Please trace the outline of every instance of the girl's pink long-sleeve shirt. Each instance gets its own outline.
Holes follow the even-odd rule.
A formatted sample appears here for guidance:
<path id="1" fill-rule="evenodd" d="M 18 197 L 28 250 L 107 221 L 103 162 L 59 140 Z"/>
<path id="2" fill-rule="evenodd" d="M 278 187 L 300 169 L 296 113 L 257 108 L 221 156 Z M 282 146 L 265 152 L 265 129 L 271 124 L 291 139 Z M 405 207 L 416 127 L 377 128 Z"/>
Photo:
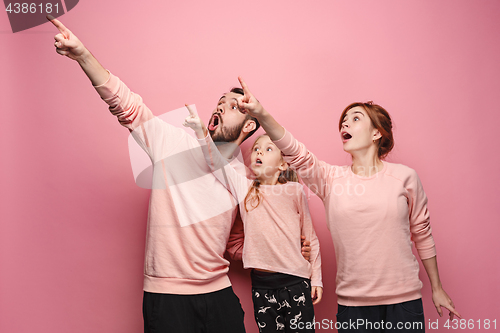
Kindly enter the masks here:
<path id="1" fill-rule="evenodd" d="M 314 229 L 302 184 L 296 182 L 274 185 L 260 185 L 259 190 L 262 198 L 260 204 L 253 208 L 251 199 L 247 204 L 248 212 L 245 208 L 245 199 L 253 182 L 237 171 L 222 156 L 214 144 L 211 137 L 199 140 L 207 162 L 216 177 L 233 195 L 239 204 L 241 217 L 243 221 L 245 237 L 242 256 L 244 268 L 255 268 L 278 272 L 311 279 L 311 285 L 322 287 L 321 264 L 319 241 Z M 301 235 L 311 242 L 311 252 L 309 262 L 301 255 Z"/>
<path id="2" fill-rule="evenodd" d="M 384 162 L 383 171 L 365 177 L 361 177 L 353 173 L 350 166 L 334 166 L 321 161 L 291 135 L 287 130 L 282 138 L 273 142 L 284 153 L 286 161 L 297 170 L 299 175 L 304 182 L 324 203 L 327 222 L 335 248 L 337 266 L 336 289 L 339 304 L 347 306 L 360 306 L 394 304 L 420 298 L 422 283 L 419 279 L 419 265 L 412 251 L 412 240 L 422 260 L 436 256 L 435 246 L 431 232 L 426 196 L 417 174 L 414 170 L 403 165 Z"/>
<path id="3" fill-rule="evenodd" d="M 229 263 L 224 257 L 226 246 L 229 242 L 228 251 L 236 257 L 240 256 L 243 238 L 242 227 L 238 229 L 236 225 L 230 235 L 237 209 L 237 204 L 225 187 L 214 177 L 206 163 L 198 141 L 189 135 L 182 129 L 171 125 L 154 116 L 140 96 L 130 91 L 128 87 L 114 75 L 110 74 L 108 81 L 95 88 L 101 97 L 109 106 L 111 113 L 117 117 L 120 123 L 131 131 L 134 138 L 151 159 L 153 166 L 153 181 L 149 204 L 147 223 L 144 275 L 144 290 L 148 292 L 178 294 L 200 294 L 220 290 L 231 285 L 227 275 Z M 230 164 L 239 172 L 245 175 L 245 165 L 235 158 Z"/>

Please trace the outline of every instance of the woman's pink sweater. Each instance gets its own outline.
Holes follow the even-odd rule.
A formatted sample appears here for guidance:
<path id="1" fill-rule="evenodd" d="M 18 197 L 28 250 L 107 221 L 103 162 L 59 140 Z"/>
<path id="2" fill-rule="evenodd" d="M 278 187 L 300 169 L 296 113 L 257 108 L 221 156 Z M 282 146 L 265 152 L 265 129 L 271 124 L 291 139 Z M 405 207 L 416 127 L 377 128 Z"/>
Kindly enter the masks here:
<path id="1" fill-rule="evenodd" d="M 384 162 L 383 170 L 370 175 L 367 169 L 367 177 L 361 177 L 353 173 L 350 166 L 334 166 L 321 161 L 287 131 L 282 139 L 273 142 L 285 155 L 285 160 L 298 171 L 299 175 L 304 182 L 324 202 L 327 222 L 334 243 L 337 263 L 336 290 L 339 304 L 347 306 L 360 306 L 393 304 L 420 298 L 422 283 L 419 279 L 419 265 L 412 251 L 412 240 L 421 259 L 431 258 L 436 255 L 435 247 L 430 227 L 426 196 L 416 172 L 412 169 L 403 165 Z"/>

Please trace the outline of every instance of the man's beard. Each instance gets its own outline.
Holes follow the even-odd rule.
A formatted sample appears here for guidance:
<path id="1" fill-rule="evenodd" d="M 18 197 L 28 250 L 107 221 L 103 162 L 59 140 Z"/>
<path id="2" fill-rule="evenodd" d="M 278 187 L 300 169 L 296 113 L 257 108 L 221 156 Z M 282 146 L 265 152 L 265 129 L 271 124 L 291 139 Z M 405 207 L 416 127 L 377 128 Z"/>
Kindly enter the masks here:
<path id="1" fill-rule="evenodd" d="M 209 129 L 209 132 L 214 142 L 232 142 L 236 141 L 239 137 L 241 133 L 241 131 L 244 125 L 243 121 L 242 123 L 231 128 L 227 128 L 221 127 L 221 130 L 217 133 L 215 133 L 215 130 L 211 131 Z"/>

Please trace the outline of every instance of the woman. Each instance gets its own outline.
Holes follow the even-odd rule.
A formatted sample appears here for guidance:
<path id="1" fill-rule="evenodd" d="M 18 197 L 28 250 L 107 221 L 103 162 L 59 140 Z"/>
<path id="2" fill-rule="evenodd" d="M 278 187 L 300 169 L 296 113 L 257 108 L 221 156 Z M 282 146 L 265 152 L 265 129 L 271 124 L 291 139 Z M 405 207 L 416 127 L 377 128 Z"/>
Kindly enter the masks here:
<path id="1" fill-rule="evenodd" d="M 430 227 L 426 196 L 416 172 L 406 166 L 383 161 L 394 145 L 392 133 L 392 122 L 386 110 L 373 103 L 353 103 L 344 110 L 339 120 L 339 129 L 344 150 L 352 156 L 352 166 L 334 166 L 321 161 L 301 144 L 270 115 L 251 94 L 246 84 L 240 79 L 245 95 L 239 98 L 239 107 L 256 118 L 279 149 L 284 153 L 286 161 L 296 170 L 307 186 L 321 198 L 325 206 L 327 221 L 335 248 L 337 263 L 336 291 L 338 298 L 337 327 L 341 333 L 353 328 L 357 332 L 381 332 L 385 329 L 402 330 L 406 332 L 425 332 L 425 327 L 420 289 L 422 284 L 418 277 L 419 265 L 411 250 L 412 239 L 431 282 L 434 306 L 442 317 L 442 306 L 450 310 L 450 319 L 455 315 L 460 317 L 451 300 L 442 287 L 438 272 L 435 249 Z"/>

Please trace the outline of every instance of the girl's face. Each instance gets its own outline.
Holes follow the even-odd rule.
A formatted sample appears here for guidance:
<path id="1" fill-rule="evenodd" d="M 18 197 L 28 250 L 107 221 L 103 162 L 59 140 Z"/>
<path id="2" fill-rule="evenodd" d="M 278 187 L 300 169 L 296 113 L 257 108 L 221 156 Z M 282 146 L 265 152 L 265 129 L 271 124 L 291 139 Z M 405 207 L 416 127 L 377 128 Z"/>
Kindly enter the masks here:
<path id="1" fill-rule="evenodd" d="M 287 166 L 286 162 L 283 161 L 280 150 L 274 144 L 267 135 L 263 135 L 256 140 L 253 146 L 251 156 L 251 168 L 257 178 L 261 181 L 271 179 L 278 176 L 281 171 L 286 170 Z"/>
<path id="2" fill-rule="evenodd" d="M 351 109 L 346 113 L 342 123 L 340 134 L 344 150 L 351 154 L 358 151 L 366 150 L 373 146 L 376 147 L 374 140 L 378 140 L 381 136 L 380 132 L 374 127 L 366 111 L 362 107 L 356 106 Z"/>

